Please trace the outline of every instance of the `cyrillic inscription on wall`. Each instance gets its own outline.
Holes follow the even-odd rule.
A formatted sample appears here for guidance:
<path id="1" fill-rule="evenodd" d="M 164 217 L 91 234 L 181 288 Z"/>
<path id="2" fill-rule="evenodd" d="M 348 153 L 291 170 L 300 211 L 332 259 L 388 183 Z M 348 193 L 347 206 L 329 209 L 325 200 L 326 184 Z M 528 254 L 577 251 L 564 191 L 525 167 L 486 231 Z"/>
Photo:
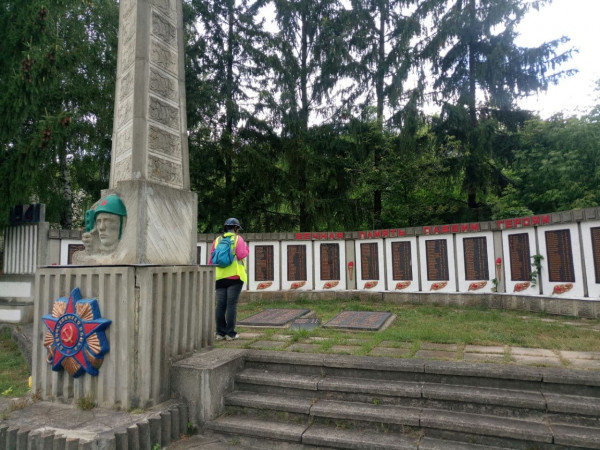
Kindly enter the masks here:
<path id="1" fill-rule="evenodd" d="M 320 268 L 321 280 L 340 280 L 340 255 L 339 244 L 320 244 L 320 260 L 321 266 Z"/>
<path id="2" fill-rule="evenodd" d="M 572 247 L 571 243 L 570 230 L 558 230 L 554 231 L 545 231 L 546 241 L 546 249 L 548 258 L 549 282 L 575 282 L 575 277 L 573 263 Z"/>
<path id="3" fill-rule="evenodd" d="M 360 244 L 361 258 L 361 278 L 364 280 L 378 280 L 379 278 L 378 251 L 378 247 L 377 243 L 364 243 Z"/>
<path id="4" fill-rule="evenodd" d="M 411 243 L 405 241 L 403 242 L 392 242 L 391 248 L 392 262 L 393 280 L 413 280 L 412 271 L 412 266 Z"/>
<path id="5" fill-rule="evenodd" d="M 257 245 L 255 248 L 255 281 L 274 281 L 274 249 L 272 245 Z"/>
<path id="6" fill-rule="evenodd" d="M 289 245 L 287 248 L 287 281 L 307 281 L 307 272 L 306 268 L 307 264 L 306 257 L 306 245 Z"/>
<path id="7" fill-rule="evenodd" d="M 529 237 L 528 233 L 520 233 L 518 234 L 513 234 L 508 236 L 509 252 L 511 275 L 511 281 L 531 281 L 531 257 L 530 252 Z"/>
<path id="8" fill-rule="evenodd" d="M 487 247 L 486 237 L 475 237 L 473 238 L 465 238 L 463 241 L 465 276 L 465 280 L 485 280 L 489 279 Z"/>
<path id="9" fill-rule="evenodd" d="M 433 281 L 445 281 L 449 280 L 448 254 L 447 243 L 447 239 L 439 239 L 435 240 L 426 240 L 426 254 L 427 272 L 428 280 Z"/>

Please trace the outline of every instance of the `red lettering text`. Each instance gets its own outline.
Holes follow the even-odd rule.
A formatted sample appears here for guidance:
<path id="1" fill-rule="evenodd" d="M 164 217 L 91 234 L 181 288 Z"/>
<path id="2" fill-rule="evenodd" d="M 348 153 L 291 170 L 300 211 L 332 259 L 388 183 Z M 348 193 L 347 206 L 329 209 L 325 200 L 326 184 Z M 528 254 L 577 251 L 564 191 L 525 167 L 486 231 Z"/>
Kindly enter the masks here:
<path id="1" fill-rule="evenodd" d="M 473 231 L 479 231 L 479 223 L 474 223 L 470 224 L 470 230 Z"/>
<path id="2" fill-rule="evenodd" d="M 546 216 L 542 216 L 542 224 L 549 224 L 550 222 L 550 216 L 548 215 L 544 215 Z"/>

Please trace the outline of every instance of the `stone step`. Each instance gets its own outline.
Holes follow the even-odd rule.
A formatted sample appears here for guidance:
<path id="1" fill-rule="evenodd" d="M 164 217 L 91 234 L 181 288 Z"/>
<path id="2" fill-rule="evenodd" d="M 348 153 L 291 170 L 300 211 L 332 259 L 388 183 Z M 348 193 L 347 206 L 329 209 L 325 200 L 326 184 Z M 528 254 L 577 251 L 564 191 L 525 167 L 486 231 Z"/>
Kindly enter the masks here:
<path id="1" fill-rule="evenodd" d="M 554 423 L 548 420 L 530 420 L 421 408 L 414 408 L 327 400 L 321 399 L 313 402 L 309 399 L 250 392 L 235 392 L 226 396 L 225 405 L 247 408 L 253 411 L 248 414 L 269 416 L 252 412 L 267 410 L 308 415 L 321 427 L 330 422 L 345 429 L 360 428 L 362 432 L 369 433 L 376 429 L 383 428 L 395 436 L 406 436 L 401 430 L 415 430 L 422 429 L 425 435 L 449 435 L 458 441 L 472 442 L 490 446 L 490 442 L 501 447 L 516 448 L 518 442 L 524 442 L 531 446 L 557 444 L 567 446 L 590 448 L 600 448 L 600 428 Z M 268 422 L 278 427 L 283 424 L 276 421 L 282 416 L 271 415 Z M 233 423 L 239 420 L 245 423 L 244 416 L 228 416 Z M 336 428 L 330 427 L 331 433 L 335 432 Z M 234 433 L 243 433 L 240 429 Z M 311 443 L 303 439 L 303 443 Z"/>
<path id="2" fill-rule="evenodd" d="M 274 410 L 292 413 L 309 415 L 311 407 L 314 401 L 308 398 L 285 396 L 281 396 L 258 393 L 239 391 L 235 391 L 225 396 L 224 401 L 226 406 L 235 406 L 245 408 Z"/>
<path id="3" fill-rule="evenodd" d="M 439 439 L 428 437 L 423 437 L 420 441 L 418 446 L 419 450 L 493 450 L 504 450 L 506 447 L 501 447 L 486 445 L 482 445 L 470 443 L 464 443 Z"/>
<path id="4" fill-rule="evenodd" d="M 311 375 L 301 375 L 253 369 L 245 369 L 236 376 L 236 387 L 241 390 L 250 390 L 265 393 L 294 395 L 309 398 L 322 398 L 326 396 L 331 399 L 392 404 L 417 407 L 431 407 L 474 412 L 479 411 L 486 414 L 512 415 L 525 416 L 551 412 L 600 418 L 600 401 L 594 397 L 575 396 L 522 390 L 516 390 L 402 381 L 374 380 L 337 377 L 318 377 Z M 256 386 L 265 386 L 257 390 Z"/>
<path id="5" fill-rule="evenodd" d="M 206 423 L 206 428 L 214 432 L 235 435 L 242 435 L 282 441 L 301 443 L 303 433 L 307 429 L 308 425 L 304 425 L 292 423 L 284 423 L 262 420 L 245 416 L 222 416 L 212 421 Z"/>
<path id="6" fill-rule="evenodd" d="M 417 382 L 505 389 L 551 393 L 600 398 L 600 371 L 588 371 L 549 367 L 538 367 L 510 365 L 438 361 L 333 355 L 307 354 L 285 352 L 249 350 L 245 357 L 245 368 L 274 372 L 309 375 L 319 377 L 364 378 L 372 380 Z"/>
<path id="7" fill-rule="evenodd" d="M 330 447 L 337 448 L 362 450 L 366 449 L 381 450 L 416 450 L 418 447 L 418 437 L 414 437 L 404 436 L 393 433 L 382 433 L 334 428 L 317 424 L 313 424 L 304 433 L 302 437 L 302 443 L 313 446 Z"/>

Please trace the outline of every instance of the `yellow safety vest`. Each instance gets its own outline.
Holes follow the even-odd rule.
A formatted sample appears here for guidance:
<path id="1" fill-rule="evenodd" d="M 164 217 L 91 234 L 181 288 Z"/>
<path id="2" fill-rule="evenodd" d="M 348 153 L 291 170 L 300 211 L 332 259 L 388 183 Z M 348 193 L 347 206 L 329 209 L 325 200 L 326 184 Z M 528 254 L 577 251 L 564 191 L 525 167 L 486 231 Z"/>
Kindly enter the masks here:
<path id="1" fill-rule="evenodd" d="M 233 263 L 228 266 L 224 268 L 216 267 L 216 272 L 215 276 L 216 280 L 227 278 L 234 276 L 239 276 L 240 280 L 247 283 L 247 275 L 245 259 L 239 260 L 235 256 Z M 228 232 L 224 234 L 224 237 L 233 236 L 233 240 L 232 245 L 235 253 L 238 240 L 238 236 L 234 233 Z M 220 236 L 215 239 L 214 245 L 214 249 L 219 243 L 221 239 Z"/>

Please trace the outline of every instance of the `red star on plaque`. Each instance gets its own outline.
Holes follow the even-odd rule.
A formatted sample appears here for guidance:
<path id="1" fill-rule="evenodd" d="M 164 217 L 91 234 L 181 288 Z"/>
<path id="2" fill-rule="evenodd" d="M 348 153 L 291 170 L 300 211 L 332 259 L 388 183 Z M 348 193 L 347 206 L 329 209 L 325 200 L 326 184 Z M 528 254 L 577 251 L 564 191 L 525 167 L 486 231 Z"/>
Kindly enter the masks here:
<path id="1" fill-rule="evenodd" d="M 63 297 L 57 299 L 54 304 L 51 315 L 44 315 L 42 319 L 48 329 L 44 341 L 44 345 L 48 350 L 47 362 L 51 364 L 54 371 L 60 371 L 64 368 L 74 379 L 85 373 L 96 376 L 103 361 L 104 356 L 109 350 L 109 344 L 105 334 L 106 328 L 111 324 L 111 320 L 103 319 L 96 299 L 82 299 L 79 288 L 75 288 L 68 299 Z"/>

